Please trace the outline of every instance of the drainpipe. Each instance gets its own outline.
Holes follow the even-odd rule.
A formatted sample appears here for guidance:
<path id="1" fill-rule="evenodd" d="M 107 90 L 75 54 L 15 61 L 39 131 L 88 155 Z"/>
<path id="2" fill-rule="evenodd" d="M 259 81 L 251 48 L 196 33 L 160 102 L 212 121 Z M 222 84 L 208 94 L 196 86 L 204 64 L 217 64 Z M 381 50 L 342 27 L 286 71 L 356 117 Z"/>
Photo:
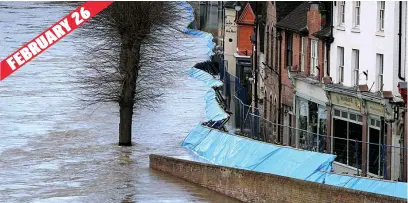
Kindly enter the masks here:
<path id="1" fill-rule="evenodd" d="M 279 98 L 278 103 L 278 132 L 277 137 L 278 135 L 278 141 L 280 141 L 281 131 L 281 125 L 280 127 L 281 121 L 281 100 L 282 84 L 281 71 L 281 67 L 282 43 L 282 38 L 281 34 L 283 33 L 280 33 L 278 38 L 279 42 L 279 55 L 281 56 L 278 56 L 279 61 L 278 68 L 278 74 L 279 72 L 278 79 L 278 94 Z"/>
<path id="2" fill-rule="evenodd" d="M 402 60 L 401 62 L 402 56 L 402 47 L 401 43 L 402 39 L 402 1 L 399 1 L 399 31 L 398 35 L 399 39 L 399 51 L 398 72 L 398 76 L 400 80 L 405 81 L 405 77 L 402 76 L 401 72 L 402 66 L 401 68 Z"/>
<path id="3" fill-rule="evenodd" d="M 258 24 L 259 18 L 258 18 L 257 1 L 255 4 L 255 16 L 256 14 L 255 23 L 255 49 L 253 54 L 254 54 L 255 73 L 255 77 L 254 81 L 255 85 L 254 97 L 255 107 L 255 111 L 258 107 L 258 97 L 257 93 L 258 89 L 257 87 L 258 79 L 258 60 L 257 56 L 258 48 L 257 44 L 258 42 Z"/>
<path id="4" fill-rule="evenodd" d="M 330 30 L 331 28 L 330 36 L 328 40 L 327 42 L 326 40 L 326 48 L 327 64 L 327 73 L 326 73 L 329 78 L 330 76 L 330 56 L 329 56 L 331 44 L 334 40 L 333 35 L 333 19 L 334 21 L 333 14 L 333 2 L 330 7 Z"/>

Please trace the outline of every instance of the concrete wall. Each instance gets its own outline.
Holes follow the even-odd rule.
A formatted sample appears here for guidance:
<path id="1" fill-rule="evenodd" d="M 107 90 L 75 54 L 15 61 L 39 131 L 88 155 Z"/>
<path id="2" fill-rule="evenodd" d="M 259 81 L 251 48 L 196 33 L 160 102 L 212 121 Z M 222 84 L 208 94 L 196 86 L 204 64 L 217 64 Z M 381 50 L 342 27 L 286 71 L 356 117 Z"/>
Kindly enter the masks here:
<path id="1" fill-rule="evenodd" d="M 184 160 L 157 155 L 150 155 L 150 167 L 175 176 L 188 181 L 216 191 L 245 202 L 266 202 L 270 203 L 275 202 L 360 202 L 405 202 L 404 200 L 386 196 L 329 186 L 316 183 L 298 180 L 275 175 L 232 168 L 213 165 Z"/>

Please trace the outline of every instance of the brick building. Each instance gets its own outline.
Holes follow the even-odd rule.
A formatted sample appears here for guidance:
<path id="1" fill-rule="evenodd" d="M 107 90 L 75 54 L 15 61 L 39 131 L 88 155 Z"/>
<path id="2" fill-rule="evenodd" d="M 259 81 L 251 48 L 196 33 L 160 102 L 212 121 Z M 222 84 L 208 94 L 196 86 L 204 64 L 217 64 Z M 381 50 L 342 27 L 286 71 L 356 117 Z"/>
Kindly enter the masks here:
<path id="1" fill-rule="evenodd" d="M 237 47 L 237 54 L 239 55 L 248 56 L 252 55 L 252 44 L 250 40 L 251 35 L 253 35 L 254 31 L 254 27 L 255 15 L 250 3 L 246 3 L 244 8 L 240 14 L 238 15 L 237 24 L 237 32 L 238 36 Z"/>
<path id="2" fill-rule="evenodd" d="M 279 117 L 279 102 L 280 98 L 279 87 L 279 83 L 280 79 L 279 74 L 280 67 L 278 64 L 279 59 L 276 23 L 285 17 L 303 2 L 283 2 L 267 1 L 262 6 L 262 10 L 260 13 L 263 18 L 259 20 L 258 31 L 258 64 L 258 71 L 253 71 L 258 73 L 259 82 L 258 85 L 258 93 L 260 101 L 261 116 L 265 118 L 265 119 L 274 123 L 278 123 Z M 277 142 L 277 138 L 278 128 L 270 122 L 261 122 L 261 136 L 266 138 L 266 141 L 271 142 Z"/>
<path id="3" fill-rule="evenodd" d="M 279 40 L 280 70 L 282 85 L 281 93 L 282 97 L 282 124 L 285 126 L 291 126 L 302 130 L 291 130 L 287 127 L 283 127 L 281 135 L 283 137 L 277 139 L 283 144 L 305 149 L 319 151 L 325 151 L 325 146 L 324 137 L 320 137 L 312 133 L 326 135 L 326 105 L 327 99 L 321 83 L 323 77 L 327 74 L 329 50 L 331 41 L 331 16 L 329 11 L 331 10 L 331 2 L 324 3 L 320 2 L 304 2 L 276 24 Z"/>

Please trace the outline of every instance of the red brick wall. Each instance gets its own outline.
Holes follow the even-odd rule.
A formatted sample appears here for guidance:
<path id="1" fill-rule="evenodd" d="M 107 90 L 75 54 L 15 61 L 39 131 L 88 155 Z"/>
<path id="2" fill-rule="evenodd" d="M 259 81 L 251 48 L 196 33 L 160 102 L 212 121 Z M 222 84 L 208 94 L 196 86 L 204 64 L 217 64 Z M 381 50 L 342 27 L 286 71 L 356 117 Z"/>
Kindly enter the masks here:
<path id="1" fill-rule="evenodd" d="M 281 33 L 282 39 L 281 54 L 280 52 L 281 58 L 281 71 L 280 71 L 282 83 L 282 95 L 281 93 L 282 100 L 281 98 L 282 104 L 284 104 L 290 106 L 292 106 L 293 96 L 293 87 L 291 81 L 288 76 L 288 73 L 286 61 L 286 53 L 287 49 L 286 44 L 286 33 L 287 32 L 283 31 Z M 293 61 L 295 60 L 295 52 L 297 52 L 294 48 L 293 50 L 293 54 L 294 54 L 292 63 L 294 65 Z M 293 45 L 295 48 L 295 41 L 293 41 Z M 294 33 L 293 38 L 295 38 L 295 34 Z"/>
<path id="2" fill-rule="evenodd" d="M 307 75 L 310 75 L 310 68 L 311 48 L 311 44 L 310 39 L 314 39 L 318 40 L 319 39 L 312 35 L 314 34 L 314 33 L 319 31 L 321 27 L 321 16 L 319 12 L 318 7 L 312 6 L 311 6 L 307 14 L 307 23 L 309 34 L 308 47 L 306 56 L 308 60 L 306 61 L 308 62 L 305 67 L 305 71 Z M 320 69 L 319 76 L 320 74 L 320 80 L 324 75 L 324 49 L 325 43 L 323 40 L 319 40 L 318 45 L 318 65 Z"/>
<path id="3" fill-rule="evenodd" d="M 293 70 L 297 70 L 300 69 L 300 41 L 301 43 L 300 35 L 295 33 L 293 35 L 293 48 L 292 46 L 293 52 L 293 63 L 292 61 Z"/>
<path id="4" fill-rule="evenodd" d="M 249 25 L 238 25 L 238 34 L 237 38 L 238 54 L 243 55 L 245 55 L 245 51 L 247 50 L 247 54 L 249 57 L 252 53 L 252 44 L 250 40 L 250 36 L 254 33 L 254 27 Z"/>
<path id="5" fill-rule="evenodd" d="M 320 30 L 321 23 L 321 19 L 320 14 L 318 8 L 319 7 L 314 7 L 312 5 L 307 13 L 307 25 L 309 33 L 313 34 L 314 33 Z"/>
<path id="6" fill-rule="evenodd" d="M 252 55 L 252 42 L 250 41 L 250 37 L 254 32 L 254 27 L 253 25 L 255 20 L 255 16 L 249 3 L 247 3 L 244 8 L 237 22 L 238 26 L 237 35 L 237 42 L 238 54 L 243 55 L 245 55 L 245 51 L 247 51 L 248 56 Z"/>

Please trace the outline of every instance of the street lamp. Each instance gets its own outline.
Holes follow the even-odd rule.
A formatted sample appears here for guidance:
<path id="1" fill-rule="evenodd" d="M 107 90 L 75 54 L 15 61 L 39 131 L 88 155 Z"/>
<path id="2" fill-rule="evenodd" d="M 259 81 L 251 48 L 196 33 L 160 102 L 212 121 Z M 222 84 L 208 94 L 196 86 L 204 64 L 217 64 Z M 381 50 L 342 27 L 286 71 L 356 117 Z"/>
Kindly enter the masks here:
<path id="1" fill-rule="evenodd" d="M 240 11 L 242 7 L 240 2 L 238 1 L 236 1 L 233 5 L 236 11 L 239 12 Z"/>

